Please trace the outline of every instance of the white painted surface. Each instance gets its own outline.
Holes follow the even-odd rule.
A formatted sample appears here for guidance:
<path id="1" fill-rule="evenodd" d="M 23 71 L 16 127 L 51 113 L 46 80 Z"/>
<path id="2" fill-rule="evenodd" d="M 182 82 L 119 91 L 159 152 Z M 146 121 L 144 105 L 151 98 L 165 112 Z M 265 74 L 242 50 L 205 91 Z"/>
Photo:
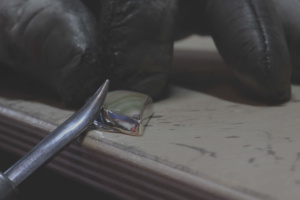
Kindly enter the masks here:
<path id="1" fill-rule="evenodd" d="M 293 100 L 279 106 L 267 106 L 257 101 L 249 99 L 242 95 L 236 87 L 237 82 L 230 76 L 217 73 L 218 82 L 213 75 L 211 79 L 197 80 L 197 72 L 201 78 L 204 69 L 201 63 L 210 63 L 200 56 L 194 60 L 193 66 L 199 66 L 199 70 L 190 69 L 192 73 L 190 77 L 188 72 L 181 81 L 188 83 L 185 87 L 172 86 L 169 97 L 156 103 L 154 107 L 155 111 L 154 117 L 150 121 L 143 137 L 135 137 L 112 133 L 98 132 L 93 131 L 86 136 L 85 145 L 101 150 L 101 146 L 97 147 L 98 143 L 92 142 L 89 138 L 97 136 L 112 148 L 116 148 L 124 158 L 138 163 L 140 167 L 149 167 L 145 159 L 157 164 L 151 165 L 152 170 L 162 171 L 172 169 L 171 175 L 189 181 L 193 184 L 198 184 L 197 180 L 204 180 L 241 193 L 260 199 L 281 199 L 298 200 L 300 195 L 300 111 L 300 86 L 293 86 Z M 59 124 L 73 113 L 41 103 L 16 99 L 10 99 L 0 98 L 0 105 L 16 110 L 27 115 L 41 119 L 53 124 Z M 214 58 L 221 64 L 214 63 L 213 74 L 220 69 L 224 70 L 222 62 L 211 46 L 209 59 Z M 181 72 L 185 70 L 184 66 L 177 66 L 173 72 L 176 80 Z M 194 54 L 203 51 L 193 47 Z M 180 44 L 178 48 L 185 49 L 185 44 Z M 203 43 L 211 43 L 210 40 Z M 225 191 L 224 196 L 229 195 Z"/>

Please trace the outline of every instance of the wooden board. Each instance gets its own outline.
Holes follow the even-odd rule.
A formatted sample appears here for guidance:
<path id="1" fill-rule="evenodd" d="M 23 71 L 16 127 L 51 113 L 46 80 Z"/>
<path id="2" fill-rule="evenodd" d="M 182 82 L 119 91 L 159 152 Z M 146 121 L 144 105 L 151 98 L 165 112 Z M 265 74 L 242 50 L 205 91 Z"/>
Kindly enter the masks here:
<path id="1" fill-rule="evenodd" d="M 299 125 L 300 115 L 298 111 L 300 99 L 300 86 L 293 86 L 293 99 L 284 105 L 276 106 L 267 106 L 254 99 L 250 98 L 226 69 L 222 61 L 212 46 L 210 40 L 204 39 L 209 48 L 198 49 L 192 48 L 186 49 L 187 40 L 181 44 L 175 53 L 172 84 L 168 97 L 161 101 L 155 103 L 154 108 L 155 113 L 148 126 L 143 137 L 134 137 L 120 134 L 95 131 L 91 131 L 70 146 L 51 162 L 47 166 L 67 176 L 78 180 L 98 189 L 107 191 L 123 199 L 258 199 L 283 199 L 298 200 L 300 195 L 300 142 Z M 59 124 L 71 115 L 73 111 L 61 109 L 55 102 L 44 102 L 45 97 L 33 98 L 29 97 L 23 98 L 6 91 L 0 99 L 0 148 L 22 155 L 26 152 Z M 193 43 L 198 39 L 192 38 Z"/>

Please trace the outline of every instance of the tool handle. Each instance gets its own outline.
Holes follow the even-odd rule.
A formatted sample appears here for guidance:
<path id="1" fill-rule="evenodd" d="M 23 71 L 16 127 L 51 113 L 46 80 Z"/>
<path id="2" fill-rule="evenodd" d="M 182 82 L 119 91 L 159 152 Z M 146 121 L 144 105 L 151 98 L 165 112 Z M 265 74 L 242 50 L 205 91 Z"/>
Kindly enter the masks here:
<path id="1" fill-rule="evenodd" d="M 100 109 L 105 99 L 107 93 L 109 81 L 107 80 L 97 91 L 89 101 L 80 109 L 72 115 L 72 116 L 59 126 L 30 151 L 26 154 L 16 163 L 5 172 L 4 175 L 17 186 L 24 180 L 40 167 L 53 157 L 67 145 L 75 139 L 81 133 L 88 128 L 89 125 L 93 123 L 93 122 L 100 112 Z"/>
<path id="2" fill-rule="evenodd" d="M 0 172 L 0 200 L 12 200 L 17 199 L 18 194 L 18 190 L 17 188 L 12 181 L 9 180 L 4 174 Z"/>

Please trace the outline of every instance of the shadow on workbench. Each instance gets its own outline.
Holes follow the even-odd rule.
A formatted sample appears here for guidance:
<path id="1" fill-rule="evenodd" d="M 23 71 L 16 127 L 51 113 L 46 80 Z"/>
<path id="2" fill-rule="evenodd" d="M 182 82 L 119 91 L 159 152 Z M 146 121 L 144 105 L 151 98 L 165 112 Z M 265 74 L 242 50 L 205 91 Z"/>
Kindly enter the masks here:
<path id="1" fill-rule="evenodd" d="M 77 200 L 113 200 L 117 200 L 117 198 L 113 197 L 106 193 L 98 191 L 76 181 L 71 180 L 52 171 L 51 171 L 44 168 L 39 170 L 20 185 L 20 200 L 70 200 L 68 199 Z M 1 160 L 0 165 L 0 171 L 4 171 L 17 161 L 18 158 L 10 153 L 0 150 L 0 156 Z"/>
<path id="2" fill-rule="evenodd" d="M 174 51 L 173 65 L 171 72 L 171 83 L 186 88 L 218 98 L 227 101 L 254 106 L 270 106 L 274 104 L 260 97 L 239 81 L 228 68 L 217 51 L 198 50 L 178 49 Z"/>

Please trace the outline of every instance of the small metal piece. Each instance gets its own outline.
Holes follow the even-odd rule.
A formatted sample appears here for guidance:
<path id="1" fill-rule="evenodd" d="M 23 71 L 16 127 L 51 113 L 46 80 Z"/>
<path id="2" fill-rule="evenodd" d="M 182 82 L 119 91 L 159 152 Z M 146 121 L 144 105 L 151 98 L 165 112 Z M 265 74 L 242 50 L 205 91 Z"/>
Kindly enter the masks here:
<path id="1" fill-rule="evenodd" d="M 128 135 L 137 136 L 142 136 L 144 131 L 145 127 L 153 113 L 153 102 L 151 97 L 145 94 L 129 91 L 121 90 L 119 91 L 114 91 L 109 93 L 102 107 L 100 115 L 96 119 L 93 124 L 97 130 L 101 130 L 113 132 L 120 132 Z"/>
<path id="2" fill-rule="evenodd" d="M 102 104 L 103 104 L 108 90 L 109 81 L 107 80 L 97 91 L 89 101 L 80 109 L 72 115 L 72 116 L 59 126 L 51 133 L 46 137 L 36 146 L 23 157 L 3 174 L 0 174 L 0 200 L 4 200 L 13 199 L 15 195 L 15 190 L 18 185 L 35 171 L 76 138 L 91 125 L 100 112 Z"/>

